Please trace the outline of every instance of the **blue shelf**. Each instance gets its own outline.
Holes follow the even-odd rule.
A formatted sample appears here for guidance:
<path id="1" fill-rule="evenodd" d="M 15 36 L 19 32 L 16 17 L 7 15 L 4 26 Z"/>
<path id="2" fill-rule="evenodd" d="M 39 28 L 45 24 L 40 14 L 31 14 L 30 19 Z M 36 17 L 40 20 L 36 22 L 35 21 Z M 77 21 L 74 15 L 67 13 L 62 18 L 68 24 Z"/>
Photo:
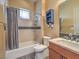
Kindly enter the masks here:
<path id="1" fill-rule="evenodd" d="M 49 23 L 54 24 L 54 10 L 53 9 L 49 9 L 46 13 L 46 22 L 49 26 Z"/>

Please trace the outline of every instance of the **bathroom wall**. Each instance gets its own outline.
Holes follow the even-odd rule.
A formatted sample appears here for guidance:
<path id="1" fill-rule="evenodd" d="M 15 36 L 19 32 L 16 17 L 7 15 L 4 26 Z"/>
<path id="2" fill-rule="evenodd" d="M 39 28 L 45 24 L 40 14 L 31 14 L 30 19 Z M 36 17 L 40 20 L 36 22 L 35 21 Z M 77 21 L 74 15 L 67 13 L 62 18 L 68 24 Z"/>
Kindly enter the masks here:
<path id="1" fill-rule="evenodd" d="M 34 8 L 34 6 L 30 1 L 26 0 L 8 0 L 8 2 L 9 6 L 14 7 L 20 8 L 31 9 L 33 12 L 34 10 L 33 6 Z"/>
<path id="2" fill-rule="evenodd" d="M 0 2 L 0 59 L 5 59 L 5 37 L 4 24 L 4 19 L 3 8 L 3 4 L 2 6 Z"/>
<path id="3" fill-rule="evenodd" d="M 34 10 L 34 4 L 28 0 L 10 0 L 8 1 L 9 5 L 7 6 L 18 8 L 22 8 L 31 10 L 31 19 L 29 20 L 25 20 L 19 19 L 18 22 L 18 26 L 23 26 L 26 27 L 24 26 L 28 27 L 32 26 L 30 27 L 34 26 L 34 14 L 35 10 L 34 12 L 35 8 Z M 19 39 L 21 43 L 34 40 L 34 30 L 32 29 L 19 29 L 18 34 L 19 32 Z"/>
<path id="4" fill-rule="evenodd" d="M 74 29 L 71 27 L 75 26 L 72 24 L 74 24 L 73 19 L 63 19 L 63 22 L 61 24 L 61 33 L 68 33 L 66 34 L 70 33 L 74 33 Z"/>
<path id="5" fill-rule="evenodd" d="M 59 37 L 60 27 L 60 25 L 59 22 L 60 24 L 59 19 L 59 12 L 60 4 L 64 2 L 66 0 L 43 0 L 42 3 L 42 36 L 49 36 L 53 38 L 58 37 Z M 49 29 L 46 23 L 45 14 L 45 12 L 49 9 L 54 9 L 54 27 L 51 29 L 50 27 Z"/>
<path id="6" fill-rule="evenodd" d="M 45 11 L 49 9 L 54 9 L 54 27 L 51 29 L 50 27 L 49 29 L 46 23 L 46 19 L 44 17 L 43 21 L 44 25 L 43 23 L 44 27 L 43 25 L 44 33 L 44 35 L 52 37 L 52 38 L 60 36 L 59 35 L 59 6 L 58 6 L 60 2 L 57 0 L 47 0 L 45 6 Z"/>
<path id="7" fill-rule="evenodd" d="M 42 43 L 42 36 L 41 23 L 41 15 L 42 5 L 42 1 L 40 0 L 38 0 L 36 4 L 36 8 L 35 15 L 39 18 L 37 19 L 38 21 L 36 25 L 34 26 L 39 27 L 40 27 L 40 29 L 36 29 L 35 32 L 35 41 L 39 43 Z"/>

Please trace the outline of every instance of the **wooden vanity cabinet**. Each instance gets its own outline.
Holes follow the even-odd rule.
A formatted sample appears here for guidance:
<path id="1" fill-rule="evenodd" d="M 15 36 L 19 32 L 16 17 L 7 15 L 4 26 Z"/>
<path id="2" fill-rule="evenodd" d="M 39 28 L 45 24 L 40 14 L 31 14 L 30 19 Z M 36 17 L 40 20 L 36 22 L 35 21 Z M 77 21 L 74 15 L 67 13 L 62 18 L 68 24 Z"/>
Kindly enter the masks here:
<path id="1" fill-rule="evenodd" d="M 77 54 L 71 51 L 66 48 L 66 49 L 56 44 L 50 42 L 49 45 L 49 59 L 79 59 L 79 54 Z"/>
<path id="2" fill-rule="evenodd" d="M 62 56 L 58 53 L 55 51 L 51 49 L 49 51 L 49 59 L 62 59 Z"/>

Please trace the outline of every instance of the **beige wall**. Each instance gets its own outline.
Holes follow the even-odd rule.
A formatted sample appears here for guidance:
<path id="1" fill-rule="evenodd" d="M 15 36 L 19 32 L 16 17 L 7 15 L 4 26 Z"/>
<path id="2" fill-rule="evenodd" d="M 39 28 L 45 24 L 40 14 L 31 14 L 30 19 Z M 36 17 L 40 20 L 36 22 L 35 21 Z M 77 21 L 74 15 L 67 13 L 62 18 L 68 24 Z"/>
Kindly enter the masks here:
<path id="1" fill-rule="evenodd" d="M 72 24 L 74 24 L 72 19 L 64 19 L 64 20 L 61 24 L 61 33 L 74 33 L 74 29 L 71 28 L 75 25 Z"/>
<path id="2" fill-rule="evenodd" d="M 8 2 L 9 6 L 14 7 L 20 8 L 31 9 L 33 11 L 34 11 L 34 7 L 33 9 L 34 5 L 32 3 L 27 0 L 8 0 Z"/>
<path id="3" fill-rule="evenodd" d="M 8 2 L 10 7 L 20 8 L 29 9 L 31 12 L 31 19 L 29 20 L 25 20 L 19 19 L 18 21 L 18 25 L 21 26 L 27 26 L 25 27 L 29 26 L 27 27 L 31 26 L 35 26 L 33 25 L 34 23 L 34 11 L 35 13 L 34 9 L 35 11 L 34 7 L 35 8 L 33 3 L 29 2 L 29 0 L 9 0 Z M 19 39 L 21 43 L 34 40 L 34 31 L 31 29 L 21 29 L 18 31 L 19 35 Z"/>
<path id="4" fill-rule="evenodd" d="M 4 31 L 5 33 L 4 28 L 3 22 L 4 24 L 4 16 L 3 11 L 3 7 L 4 6 L 0 5 L 0 59 L 6 59 L 4 58 L 5 54 L 5 34 Z"/>
<path id="5" fill-rule="evenodd" d="M 34 29 L 35 37 L 35 41 L 39 43 L 42 43 L 42 30 L 40 29 L 36 29 L 35 31 Z M 40 17 L 41 17 L 40 13 L 41 15 L 41 11 L 42 7 L 41 9 L 42 5 L 42 0 L 38 0 L 36 3 L 36 11 L 35 11 L 37 16 Z M 41 26 L 41 19 L 38 19 L 37 25 L 34 26 L 42 27 Z"/>
<path id="6" fill-rule="evenodd" d="M 60 36 L 59 35 L 59 6 L 62 1 L 56 0 L 46 0 L 46 8 L 45 6 L 46 10 L 45 11 L 49 9 L 54 9 L 54 28 L 51 29 L 47 27 L 46 21 L 45 18 L 43 19 L 44 27 L 43 25 L 44 31 L 44 35 L 52 37 L 52 38 Z"/>

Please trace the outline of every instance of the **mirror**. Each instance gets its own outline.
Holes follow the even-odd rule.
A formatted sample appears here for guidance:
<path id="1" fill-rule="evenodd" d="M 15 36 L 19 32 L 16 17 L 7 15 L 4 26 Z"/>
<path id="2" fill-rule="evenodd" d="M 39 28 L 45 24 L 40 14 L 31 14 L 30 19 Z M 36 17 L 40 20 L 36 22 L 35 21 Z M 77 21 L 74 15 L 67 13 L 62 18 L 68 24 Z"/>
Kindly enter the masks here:
<path id="1" fill-rule="evenodd" d="M 69 0 L 65 1 L 65 2 L 61 4 L 60 9 L 60 26 L 61 24 L 60 29 L 61 29 L 60 34 L 67 34 L 71 33 L 73 35 L 79 35 L 79 0 Z"/>

